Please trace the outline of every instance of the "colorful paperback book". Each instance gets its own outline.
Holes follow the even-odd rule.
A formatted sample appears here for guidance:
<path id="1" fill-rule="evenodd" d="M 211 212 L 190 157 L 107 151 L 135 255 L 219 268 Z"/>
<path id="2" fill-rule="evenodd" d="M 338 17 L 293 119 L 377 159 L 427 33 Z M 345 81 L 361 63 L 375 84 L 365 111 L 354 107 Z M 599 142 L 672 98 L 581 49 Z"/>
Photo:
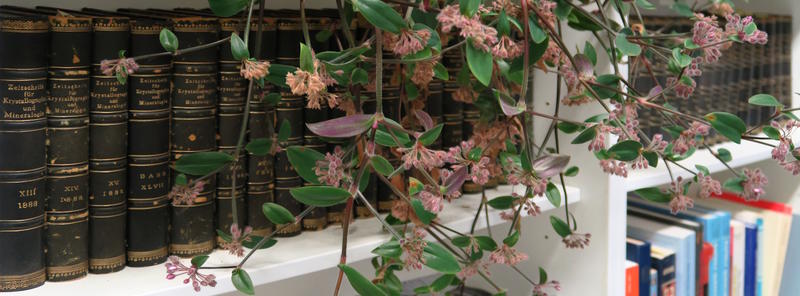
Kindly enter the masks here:
<path id="1" fill-rule="evenodd" d="M 704 296 L 709 295 L 709 268 L 710 264 L 714 251 L 713 245 L 705 241 L 703 244 L 700 260 L 699 258 L 700 275 L 700 279 L 699 286 L 697 294 L 699 296 Z"/>
<path id="2" fill-rule="evenodd" d="M 648 242 L 635 239 L 629 237 L 626 241 L 626 259 L 635 262 L 641 267 L 648 267 L 651 265 L 650 250 L 650 245 Z M 649 272 L 650 272 L 649 268 L 639 268 L 639 296 L 647 296 L 650 290 Z"/>
<path id="3" fill-rule="evenodd" d="M 626 259 L 626 296 L 639 296 L 639 265 L 635 262 Z"/>
<path id="4" fill-rule="evenodd" d="M 758 249 L 757 239 L 759 230 L 756 224 L 745 223 L 745 251 L 744 274 L 744 296 L 756 296 L 756 269 Z"/>
<path id="5" fill-rule="evenodd" d="M 696 265 L 695 238 L 695 232 L 676 226 L 669 225 L 633 216 L 629 216 L 627 230 L 629 236 L 641 240 L 669 248 L 675 251 L 675 269 L 676 295 L 681 296 L 689 296 L 695 294 L 695 269 Z"/>
<path id="6" fill-rule="evenodd" d="M 655 245 L 651 245 L 651 252 L 652 266 L 657 272 L 657 291 L 656 296 L 676 296 L 675 263 L 675 252 L 671 249 Z"/>
<path id="7" fill-rule="evenodd" d="M 649 295 L 652 296 L 657 296 L 658 294 L 658 273 L 656 269 L 652 268 L 650 268 L 649 277 L 649 282 L 650 280 L 649 287 L 650 287 L 649 291 Z"/>
<path id="8" fill-rule="evenodd" d="M 730 287 L 730 239 L 730 227 L 731 213 L 701 206 L 695 205 L 690 211 L 706 214 L 710 214 L 716 216 L 716 226 L 715 228 L 718 233 L 719 242 L 721 246 L 726 246 L 718 249 L 720 252 L 720 259 L 717 263 L 718 276 L 719 280 L 717 284 L 718 291 L 716 295 L 723 296 L 729 295 Z"/>
<path id="9" fill-rule="evenodd" d="M 730 279 L 730 296 L 744 296 L 744 282 L 745 246 L 745 224 L 740 221 L 735 220 L 731 220 L 730 225 L 731 240 L 730 247 L 731 260 Z"/>
<path id="10" fill-rule="evenodd" d="M 754 295 L 758 296 L 762 296 L 764 265 L 764 256 L 765 248 L 763 247 L 765 244 L 764 219 L 760 217 L 757 213 L 750 211 L 742 211 L 734 214 L 734 218 L 756 226 L 755 244 L 756 248 L 753 260 L 755 264 L 754 279 Z"/>

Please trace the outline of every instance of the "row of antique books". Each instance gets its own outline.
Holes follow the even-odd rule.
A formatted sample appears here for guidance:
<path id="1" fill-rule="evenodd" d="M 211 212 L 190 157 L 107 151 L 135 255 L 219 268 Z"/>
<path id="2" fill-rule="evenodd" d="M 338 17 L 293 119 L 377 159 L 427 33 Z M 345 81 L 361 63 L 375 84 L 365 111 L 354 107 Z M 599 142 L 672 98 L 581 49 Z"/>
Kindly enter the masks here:
<path id="1" fill-rule="evenodd" d="M 772 114 L 773 110 L 748 104 L 748 98 L 759 93 L 771 94 L 787 106 L 791 106 L 791 59 L 792 17 L 781 15 L 755 15 L 754 20 L 759 29 L 767 32 L 769 40 L 765 45 L 754 46 L 749 44 L 735 43 L 728 49 L 723 50 L 720 60 L 711 64 L 703 64 L 701 68 L 703 74 L 699 77 L 694 77 L 696 84 L 694 92 L 688 99 L 679 97 L 673 92 L 668 92 L 665 96 L 670 107 L 692 115 L 701 116 L 716 111 L 723 111 L 738 115 L 749 126 L 755 126 L 766 121 Z M 635 61 L 630 68 L 631 81 L 635 83 L 636 89 L 645 94 L 656 85 L 653 80 L 654 77 L 662 87 L 667 87 L 666 78 L 676 76 L 669 72 L 667 60 L 653 57 L 653 64 L 649 65 Z M 693 21 L 685 17 L 655 16 L 644 16 L 643 20 L 647 29 L 660 31 L 664 33 L 678 32 L 691 34 Z M 676 124 L 657 110 L 644 110 L 639 119 L 641 128 L 649 135 L 660 133 L 670 136 L 669 127 Z M 715 134 L 705 138 L 707 145 L 727 141 L 723 136 Z M 662 43 L 675 42 L 674 38 L 655 41 Z"/>
<path id="2" fill-rule="evenodd" d="M 122 49 L 128 57 L 164 52 L 158 39 L 161 28 L 169 28 L 177 35 L 181 49 L 209 43 L 243 30 L 243 17 L 215 18 L 209 11 L 185 9 L 104 11 L 93 9 L 75 11 L 46 7 L 28 8 L 1 6 L 0 15 L 0 181 L 0 292 L 33 288 L 46 282 L 76 279 L 91 273 L 111 273 L 129 266 L 148 266 L 163 263 L 168 255 L 191 256 L 210 252 L 219 242 L 218 231 L 229 232 L 232 221 L 231 199 L 237 199 L 238 225 L 250 225 L 256 235 L 265 235 L 275 229 L 261 213 L 261 204 L 273 200 L 298 215 L 303 207 L 290 196 L 288 189 L 304 185 L 290 164 L 285 151 L 265 156 L 242 153 L 236 172 L 224 170 L 206 181 L 201 192 L 190 204 L 175 204 L 169 197 L 175 175 L 170 166 L 183 155 L 205 151 L 234 152 L 244 117 L 247 85 L 226 43 L 173 58 L 169 56 L 138 60 L 139 67 L 124 84 L 101 70 L 102 60 L 118 58 Z M 289 122 L 292 134 L 280 146 L 302 145 L 326 153 L 335 147 L 309 132 L 303 124 L 345 115 L 340 109 L 307 109 L 305 99 L 279 88 L 258 88 L 250 103 L 247 141 L 270 136 L 280 123 Z M 432 119 L 445 124 L 437 148 L 455 146 L 468 137 L 480 115 L 472 105 L 454 101 L 451 95 L 457 87 L 454 81 L 435 80 L 420 94 Z M 297 11 L 268 11 L 263 21 L 261 51 L 255 51 L 254 41 L 249 45 L 254 56 L 280 64 L 297 65 L 302 34 Z M 338 14 L 325 10 L 309 11 L 313 48 L 318 52 L 339 48 Z M 385 66 L 384 113 L 399 122 L 406 109 L 400 98 L 401 88 L 396 77 L 402 69 L 399 64 Z M 278 235 L 291 236 L 305 230 L 316 230 L 342 220 L 342 208 L 316 209 L 298 226 L 285 228 Z M 364 194 L 382 211 L 390 211 L 393 192 L 373 178 Z M 456 50 L 443 57 L 454 78 L 464 60 Z M 361 95 L 363 112 L 375 112 L 374 92 L 364 91 Z M 271 92 L 281 94 L 276 107 L 264 102 Z M 371 215 L 367 208 L 359 204 L 354 215 L 361 217 Z M 406 181 L 401 175 L 391 181 L 403 186 Z M 398 166 L 399 156 L 387 155 Z M 354 25 L 359 36 L 363 30 Z"/>
<path id="3" fill-rule="evenodd" d="M 707 199 L 695 199 L 695 207 L 674 216 L 666 206 L 649 202 L 634 196 L 629 197 L 628 204 L 626 257 L 629 262 L 626 271 L 626 295 L 637 296 L 701 295 L 714 296 L 787 295 L 795 292 L 784 290 L 781 286 L 786 264 L 791 265 L 787 251 L 793 248 L 789 239 L 799 234 L 793 224 L 792 208 L 785 204 L 763 200 L 757 201 L 747 201 L 733 194 L 726 193 Z"/>

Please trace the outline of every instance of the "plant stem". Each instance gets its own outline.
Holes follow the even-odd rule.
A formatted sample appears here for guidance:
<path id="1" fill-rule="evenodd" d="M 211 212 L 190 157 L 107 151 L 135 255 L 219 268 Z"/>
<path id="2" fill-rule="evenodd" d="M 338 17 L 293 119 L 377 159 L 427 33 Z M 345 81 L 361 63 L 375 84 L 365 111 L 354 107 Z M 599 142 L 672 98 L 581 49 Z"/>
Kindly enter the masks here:
<path id="1" fill-rule="evenodd" d="M 343 7 L 342 0 L 336 0 L 337 9 L 338 11 L 341 22 L 341 29 L 344 33 L 345 37 L 348 42 L 349 47 L 351 48 L 355 47 L 355 41 L 349 26 L 351 26 L 347 20 L 345 12 Z"/>
<path id="2" fill-rule="evenodd" d="M 376 46 L 375 55 L 375 70 L 376 74 L 375 85 L 376 112 L 383 115 L 382 95 L 383 69 L 382 65 L 383 51 L 383 41 L 382 30 L 376 26 L 375 29 Z"/>
<path id="3" fill-rule="evenodd" d="M 263 246 L 271 238 L 280 231 L 292 225 L 299 223 L 302 219 L 313 211 L 317 207 L 313 206 L 308 206 L 305 210 L 296 216 L 294 222 L 284 224 L 279 226 L 272 232 L 268 235 L 262 238 L 248 253 L 236 267 L 238 269 L 242 267 L 245 263 L 252 255 L 257 250 Z"/>
<path id="4" fill-rule="evenodd" d="M 229 36 L 222 39 L 209 43 L 187 48 L 183 49 L 179 49 L 174 52 L 164 51 L 164 52 L 148 54 L 132 57 L 131 58 L 136 61 L 145 60 L 165 56 L 170 56 L 174 57 L 198 51 L 209 48 L 218 46 L 230 40 L 230 36 Z M 112 61 L 117 61 L 120 59 L 109 60 Z"/>

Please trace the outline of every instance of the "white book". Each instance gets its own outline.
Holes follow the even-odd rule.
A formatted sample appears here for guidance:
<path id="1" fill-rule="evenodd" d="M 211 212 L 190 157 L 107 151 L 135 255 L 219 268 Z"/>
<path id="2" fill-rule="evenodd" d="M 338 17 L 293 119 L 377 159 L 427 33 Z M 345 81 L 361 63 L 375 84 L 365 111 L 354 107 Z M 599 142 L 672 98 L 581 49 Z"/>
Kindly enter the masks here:
<path id="1" fill-rule="evenodd" d="M 627 235 L 633 238 L 650 242 L 652 244 L 666 247 L 675 250 L 675 257 L 676 267 L 675 271 L 676 291 L 676 296 L 686 296 L 695 295 L 696 257 L 696 236 L 695 232 L 681 227 L 664 224 L 657 222 L 632 216 L 627 216 Z"/>
<path id="2" fill-rule="evenodd" d="M 732 234 L 731 239 L 731 272 L 730 276 L 731 290 L 731 296 L 744 296 L 744 280 L 745 248 L 745 224 L 740 221 L 734 220 L 729 221 Z"/>

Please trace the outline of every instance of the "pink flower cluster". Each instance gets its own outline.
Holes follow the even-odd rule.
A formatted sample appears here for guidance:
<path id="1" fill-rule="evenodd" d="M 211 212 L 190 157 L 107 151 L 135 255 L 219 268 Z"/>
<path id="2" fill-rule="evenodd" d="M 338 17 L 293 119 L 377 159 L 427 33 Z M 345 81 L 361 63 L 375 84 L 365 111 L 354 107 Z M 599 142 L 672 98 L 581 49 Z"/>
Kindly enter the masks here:
<path id="1" fill-rule="evenodd" d="M 552 280 L 554 281 L 550 281 L 540 284 L 534 284 L 533 291 L 533 296 L 548 296 L 551 295 L 547 293 L 548 290 L 561 291 L 561 287 L 559 282 Z"/>
<path id="2" fill-rule="evenodd" d="M 442 32 L 449 33 L 455 28 L 460 29 L 460 36 L 467 39 L 470 39 L 474 47 L 488 52 L 491 46 L 495 45 L 498 41 L 496 29 L 482 23 L 480 19 L 480 13 L 477 13 L 473 16 L 469 18 L 461 14 L 459 4 L 452 4 L 444 7 L 436 17 L 440 24 Z"/>
<path id="3" fill-rule="evenodd" d="M 713 63 L 717 61 L 721 55 L 722 42 L 724 39 L 724 33 L 718 24 L 716 16 L 705 16 L 699 13 L 695 15 L 696 21 L 691 31 L 692 33 L 692 42 L 699 46 L 704 51 L 704 63 Z"/>
<path id="4" fill-rule="evenodd" d="M 406 255 L 404 265 L 406 269 L 413 269 L 417 270 L 422 268 L 425 262 L 424 253 L 424 249 L 427 245 L 427 242 L 424 238 L 426 234 L 422 227 L 415 227 L 412 232 L 412 236 L 402 239 L 400 243 L 402 249 Z"/>
<path id="5" fill-rule="evenodd" d="M 468 166 L 469 177 L 475 184 L 483 185 L 487 183 L 490 177 L 490 173 L 487 166 L 490 161 L 489 157 L 481 156 L 478 161 L 471 160 L 468 155 L 475 146 L 473 139 L 468 141 L 462 141 L 459 146 L 454 146 L 449 149 L 446 156 L 446 162 L 453 164 L 452 169 L 457 170 L 461 167 Z"/>
<path id="6" fill-rule="evenodd" d="M 199 292 L 202 286 L 206 286 L 215 287 L 217 283 L 213 274 L 204 275 L 200 273 L 198 267 L 193 265 L 188 267 L 181 263 L 179 258 L 176 256 L 170 256 L 167 263 L 165 264 L 167 273 L 166 279 L 170 280 L 174 279 L 178 276 L 185 275 L 189 277 L 183 280 L 184 285 L 191 282 L 195 291 Z"/>
<path id="7" fill-rule="evenodd" d="M 406 170 L 413 168 L 429 171 L 435 168 L 441 167 L 445 164 L 446 152 L 438 150 L 433 150 L 426 147 L 418 140 L 410 148 L 402 147 L 397 148 L 397 151 L 402 154 L 401 159 Z"/>
<path id="8" fill-rule="evenodd" d="M 499 41 L 492 48 L 492 54 L 496 57 L 503 59 L 512 59 L 517 57 L 523 54 L 523 48 L 520 42 L 516 42 L 507 36 L 502 36 Z"/>
<path id="9" fill-rule="evenodd" d="M 520 262 L 528 259 L 528 255 L 525 254 L 505 244 L 498 248 L 490 254 L 489 259 L 492 263 L 501 264 L 505 264 L 510 266 L 514 266 Z"/>
<path id="10" fill-rule="evenodd" d="M 343 162 L 344 152 L 339 145 L 334 148 L 333 153 L 327 152 L 323 160 L 318 160 L 314 169 L 316 175 L 321 183 L 332 186 L 338 186 L 342 185 L 342 181 L 350 181 L 350 176 L 345 173 L 345 167 Z"/>
<path id="11" fill-rule="evenodd" d="M 390 48 L 395 55 L 402 57 L 419 52 L 424 49 L 424 48 L 431 36 L 430 30 L 424 29 L 414 31 L 407 29 L 403 29 L 399 34 L 394 34 L 390 32 L 384 32 L 384 41 L 386 44 L 386 48 Z"/>
<path id="12" fill-rule="evenodd" d="M 260 79 L 268 75 L 269 71 L 270 63 L 267 61 L 258 61 L 246 59 L 242 61 L 240 75 L 246 79 L 251 80 L 255 79 L 256 80 Z"/>
<path id="13" fill-rule="evenodd" d="M 201 181 L 196 181 L 192 186 L 184 185 L 174 185 L 171 191 L 168 196 L 172 201 L 172 205 L 192 205 L 198 197 L 200 193 L 203 190 L 205 182 Z"/>
<path id="14" fill-rule="evenodd" d="M 488 268 L 488 264 L 484 261 L 479 259 L 472 262 L 464 266 L 457 274 L 458 278 L 465 280 L 481 272 L 485 274 L 489 274 Z"/>
<path id="15" fill-rule="evenodd" d="M 242 244 L 245 240 L 249 239 L 249 236 L 252 232 L 252 227 L 246 226 L 243 231 L 239 227 L 237 224 L 232 224 L 230 229 L 231 233 L 231 241 L 227 242 L 223 242 L 221 245 L 222 249 L 228 250 L 230 254 L 240 257 L 244 257 L 244 249 Z"/>
<path id="16" fill-rule="evenodd" d="M 673 215 L 693 207 L 693 199 L 683 193 L 684 191 L 684 187 L 689 180 L 683 179 L 682 177 L 678 177 L 676 180 L 671 183 L 671 191 L 673 196 L 669 204 Z"/>
<path id="17" fill-rule="evenodd" d="M 768 39 L 768 36 L 766 32 L 756 29 L 749 34 L 746 32 L 746 28 L 754 22 L 752 16 L 747 16 L 743 18 L 737 14 L 730 14 L 726 16 L 727 23 L 725 27 L 725 33 L 729 35 L 734 35 L 744 42 L 763 45 L 767 43 Z"/>
<path id="18" fill-rule="evenodd" d="M 768 182 L 767 178 L 759 168 L 751 170 L 746 167 L 743 171 L 745 176 L 745 179 L 742 183 L 744 199 L 749 200 L 757 200 L 761 198 L 766 192 L 764 189 L 764 187 Z"/>
<path id="19" fill-rule="evenodd" d="M 437 61 L 431 60 L 419 62 L 414 64 L 414 70 L 412 75 L 410 79 L 414 84 L 421 88 L 427 88 L 428 85 L 432 80 L 434 76 L 434 67 Z"/>
<path id="20" fill-rule="evenodd" d="M 722 188 L 720 182 L 716 180 L 709 176 L 705 176 L 702 172 L 697 174 L 697 181 L 700 185 L 700 194 L 699 194 L 701 198 L 707 198 L 713 195 L 718 195 L 722 193 Z"/>
<path id="21" fill-rule="evenodd" d="M 603 172 L 611 174 L 622 177 L 627 177 L 628 173 L 625 163 L 621 161 L 617 161 L 612 159 L 604 159 L 600 161 L 600 165 L 603 171 Z"/>
<path id="22" fill-rule="evenodd" d="M 697 136 L 705 136 L 709 134 L 710 128 L 708 125 L 695 121 L 691 123 L 690 127 L 682 132 L 678 138 L 674 141 L 673 146 L 673 152 L 679 155 L 688 152 L 690 148 L 697 146 Z"/>
<path id="23" fill-rule="evenodd" d="M 133 58 L 122 58 L 115 60 L 101 60 L 101 70 L 103 74 L 107 76 L 111 76 L 119 74 L 123 77 L 126 77 L 130 74 L 132 74 L 139 69 L 139 65 L 135 61 Z"/>
<path id="24" fill-rule="evenodd" d="M 327 87 L 335 84 L 336 82 L 326 71 L 324 65 L 318 60 L 314 60 L 314 73 L 305 71 L 299 68 L 293 73 L 287 73 L 286 82 L 294 95 L 306 95 L 308 100 L 307 108 L 317 109 L 321 108 L 321 103 L 326 100 L 329 107 L 334 109 L 338 104 L 338 96 L 327 91 Z"/>
<path id="25" fill-rule="evenodd" d="M 585 234 L 573 232 L 561 239 L 567 248 L 575 249 L 580 248 L 582 249 L 589 245 L 591 237 L 591 234 L 587 233 Z"/>

